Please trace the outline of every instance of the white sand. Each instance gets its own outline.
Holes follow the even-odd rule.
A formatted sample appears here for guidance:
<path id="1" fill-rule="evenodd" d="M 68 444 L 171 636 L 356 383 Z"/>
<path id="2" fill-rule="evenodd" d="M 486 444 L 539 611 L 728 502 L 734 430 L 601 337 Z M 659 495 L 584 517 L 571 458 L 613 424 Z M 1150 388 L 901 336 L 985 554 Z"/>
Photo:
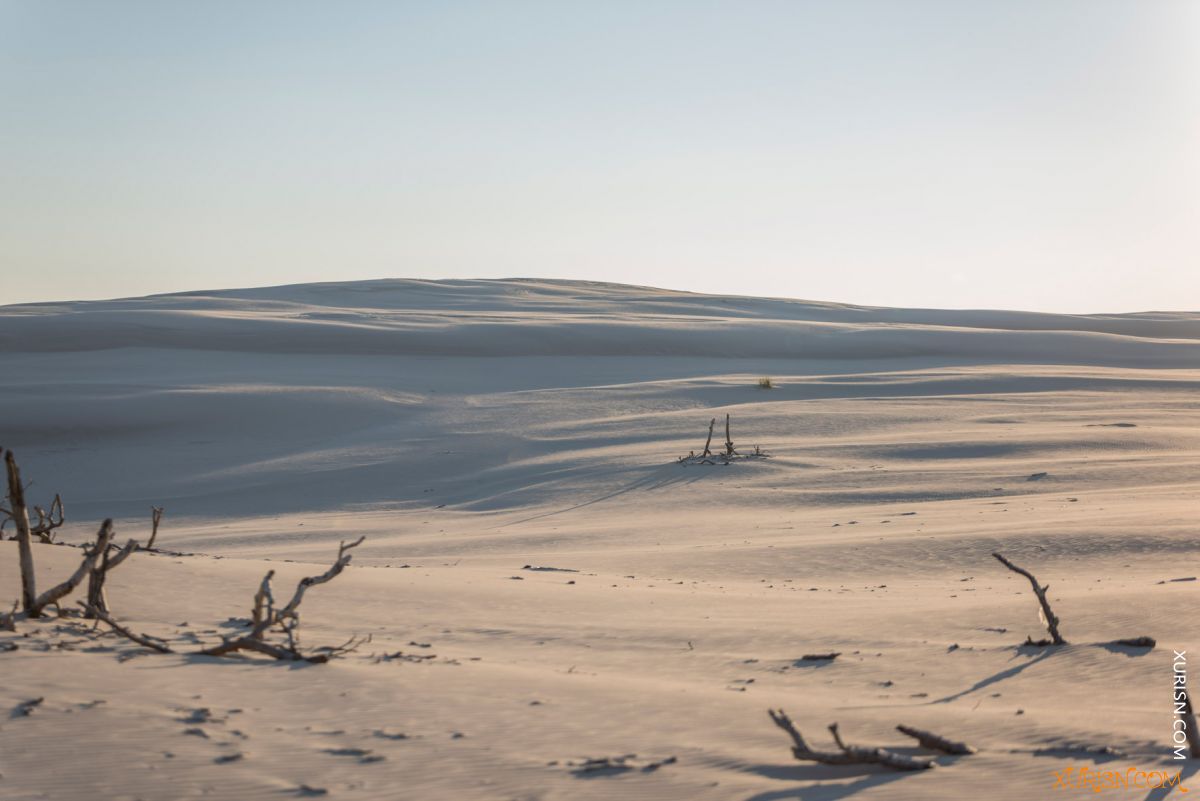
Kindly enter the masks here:
<path id="1" fill-rule="evenodd" d="M 119 518 L 119 539 L 144 536 L 151 503 L 168 507 L 161 545 L 205 556 L 136 555 L 110 578 L 114 613 L 139 630 L 177 639 L 247 614 L 252 593 L 268 566 L 291 578 L 324 569 L 280 560 L 327 563 L 339 539 L 368 534 L 352 569 L 309 594 L 302 611 L 309 646 L 371 632 L 375 642 L 343 661 L 299 668 L 263 660 L 144 655 L 129 641 L 73 633 L 55 621 L 20 623 L 19 650 L 1 654 L 0 705 L 46 697 L 30 717 L 0 716 L 0 798 L 285 798 L 303 783 L 345 799 L 933 799 L 1054 797 L 1054 772 L 1065 767 L 1179 769 L 1169 757 L 1171 649 L 1200 655 L 1199 582 L 1157 582 L 1200 575 L 1195 524 L 1200 473 L 1200 314 L 1068 315 L 886 309 L 692 294 L 600 284 L 518 281 L 382 281 L 160 296 L 133 300 L 0 307 L 0 444 L 17 452 L 35 503 L 62 491 L 71 521 L 62 538 L 81 543 L 106 514 Z M 920 774 L 796 763 L 765 713 L 782 705 L 822 747 L 832 720 L 857 744 L 906 746 L 895 723 L 929 727 L 982 749 Z M 1014 649 L 1028 635 L 1043 636 L 1029 585 L 988 556 L 996 548 L 1035 571 L 1050 591 L 1070 647 L 1040 652 Z M 724 466 L 680 466 L 673 459 L 701 446 L 709 418 L 729 412 L 742 450 L 761 444 L 773 458 Z M 566 761 L 631 753 L 679 760 L 652 772 L 576 777 Z M 75 566 L 77 549 L 36 546 L 43 585 Z M 0 598 L 16 597 L 15 546 L 0 543 Z M 1160 641 L 1150 654 L 1106 649 L 1100 642 L 1147 633 Z M 794 666 L 802 654 L 834 650 L 844 655 L 825 667 Z M 1065 749 L 1107 744 L 1128 753 L 1110 760 Z M 400 651 L 435 660 L 375 662 L 370 656 Z M 201 706 L 223 721 L 182 722 Z M 379 762 L 328 752 L 368 748 Z M 1113 789 L 1101 797 L 1163 798 Z M 580 571 L 523 571 L 524 564 Z"/>

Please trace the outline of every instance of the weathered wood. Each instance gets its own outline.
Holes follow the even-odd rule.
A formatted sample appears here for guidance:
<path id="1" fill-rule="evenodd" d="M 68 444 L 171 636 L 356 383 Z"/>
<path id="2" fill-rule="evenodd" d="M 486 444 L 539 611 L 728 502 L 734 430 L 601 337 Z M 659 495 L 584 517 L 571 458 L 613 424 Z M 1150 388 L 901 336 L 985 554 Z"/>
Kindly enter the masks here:
<path id="1" fill-rule="evenodd" d="M 153 550 L 161 521 L 164 511 L 163 507 L 152 507 L 152 531 L 149 539 L 145 547 L 146 550 Z"/>
<path id="2" fill-rule="evenodd" d="M 950 740 L 935 733 L 900 724 L 895 728 L 902 733 L 917 740 L 920 745 L 926 749 L 933 750 L 952 755 L 967 755 L 977 753 L 977 749 L 963 742 Z"/>
<path id="3" fill-rule="evenodd" d="M 133 641 L 138 644 L 164 654 L 176 653 L 162 641 L 144 634 L 140 635 L 136 634 L 116 621 L 105 611 L 81 601 L 79 605 L 84 607 L 87 611 L 110 626 L 115 632 Z"/>
<path id="4" fill-rule="evenodd" d="M 95 543 L 85 551 L 85 555 L 76 571 L 64 581 L 41 594 L 27 611 L 29 617 L 40 617 L 45 607 L 55 603 L 74 590 L 93 569 L 100 558 L 107 550 L 112 534 L 112 519 L 106 519 L 101 526 Z"/>
<path id="5" fill-rule="evenodd" d="M 54 537 L 53 531 L 63 525 L 65 520 L 64 506 L 60 495 L 56 493 L 48 511 L 39 506 L 34 505 L 33 509 L 38 518 L 38 524 L 31 526 L 31 534 L 36 537 L 43 543 L 52 545 Z"/>
<path id="6" fill-rule="evenodd" d="M 767 710 L 773 722 L 790 736 L 793 742 L 792 752 L 796 759 L 802 761 L 813 761 L 825 764 L 837 765 L 856 764 L 879 764 L 892 769 L 905 771 L 929 769 L 937 766 L 931 760 L 913 757 L 895 753 L 882 748 L 867 748 L 845 744 L 842 740 L 836 722 L 829 727 L 839 751 L 818 751 L 810 748 L 787 714 L 781 710 Z"/>
<path id="7" fill-rule="evenodd" d="M 262 633 L 275 617 L 274 602 L 270 583 L 276 571 L 270 570 L 262 580 L 259 590 L 254 597 L 254 607 L 252 615 L 252 621 L 253 631 Z"/>
<path id="8" fill-rule="evenodd" d="M 1014 564 L 997 551 L 991 555 L 1012 571 L 1021 575 L 1028 579 L 1039 602 L 1048 631 L 1051 637 L 1051 645 L 1062 645 L 1067 643 L 1061 636 L 1058 629 L 1059 619 L 1054 614 L 1046 596 L 1048 585 L 1042 586 L 1032 573 Z"/>
<path id="9" fill-rule="evenodd" d="M 330 581 L 341 573 L 351 560 L 352 555 L 348 552 L 366 540 L 364 535 L 356 540 L 350 543 L 340 542 L 337 558 L 330 568 L 321 575 L 307 577 L 300 580 L 293 596 L 287 604 L 272 614 L 265 614 L 260 596 L 264 599 L 270 594 L 269 583 L 273 570 L 265 577 L 255 598 L 254 620 L 251 631 L 242 637 L 225 639 L 222 643 L 200 651 L 201 655 L 220 656 L 241 650 L 250 650 L 266 654 L 282 660 L 300 660 L 312 662 L 326 662 L 330 654 L 305 655 L 300 652 L 297 636 L 300 621 L 298 609 L 308 588 Z M 287 646 L 278 646 L 264 641 L 263 636 L 272 625 L 279 625 L 288 639 Z"/>
<path id="10" fill-rule="evenodd" d="M 35 617 L 32 611 L 36 604 L 37 598 L 31 531 L 19 469 L 12 451 L 7 450 L 4 455 L 7 477 L 9 507 L 8 511 L 16 526 L 22 587 L 21 601 L 23 610 Z"/>
<path id="11" fill-rule="evenodd" d="M 837 722 L 830 724 L 829 729 L 838 747 L 849 756 L 853 757 L 856 762 L 871 764 L 881 764 L 896 770 L 920 770 L 935 767 L 935 763 L 928 758 L 913 757 L 896 753 L 883 748 L 869 748 L 858 746 L 848 745 L 841 739 Z"/>
<path id="12" fill-rule="evenodd" d="M 730 414 L 726 413 L 725 430 L 725 443 L 726 451 L 725 455 L 727 458 L 735 455 L 736 453 L 731 437 L 730 430 Z"/>
<path id="13" fill-rule="evenodd" d="M 715 417 L 711 419 L 708 434 L 702 455 L 702 457 L 706 457 L 711 456 L 711 442 L 715 425 L 716 419 Z"/>
<path id="14" fill-rule="evenodd" d="M 130 539 L 123 548 L 114 555 L 107 548 L 98 564 L 94 566 L 90 572 L 89 577 L 85 617 L 90 618 L 97 617 L 91 611 L 95 610 L 106 612 L 110 611 L 108 606 L 104 587 L 108 572 L 114 569 L 126 560 L 132 552 L 138 548 L 138 543 Z"/>

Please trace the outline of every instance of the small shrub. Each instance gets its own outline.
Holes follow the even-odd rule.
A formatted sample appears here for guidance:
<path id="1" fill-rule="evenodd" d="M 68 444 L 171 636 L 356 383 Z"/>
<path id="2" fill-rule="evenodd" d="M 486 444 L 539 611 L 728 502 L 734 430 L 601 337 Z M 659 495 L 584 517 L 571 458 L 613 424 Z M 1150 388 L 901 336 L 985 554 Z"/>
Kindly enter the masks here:
<path id="1" fill-rule="evenodd" d="M 772 381 L 771 377 L 763 377 L 759 378 L 757 384 L 760 389 L 771 389 L 776 388 Z"/>

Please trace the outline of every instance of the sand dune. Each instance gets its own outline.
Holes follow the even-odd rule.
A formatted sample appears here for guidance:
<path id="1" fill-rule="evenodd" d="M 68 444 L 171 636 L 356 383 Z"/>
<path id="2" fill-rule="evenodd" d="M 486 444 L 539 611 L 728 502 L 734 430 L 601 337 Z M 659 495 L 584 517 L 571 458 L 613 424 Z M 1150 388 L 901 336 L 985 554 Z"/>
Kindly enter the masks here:
<path id="1" fill-rule="evenodd" d="M 1197 582 L 1167 582 L 1200 574 L 1193 524 L 1200 478 L 1200 314 L 1074 315 L 891 309 L 686 293 L 584 282 L 397 280 L 176 294 L 135 299 L 0 307 L 0 444 L 18 453 L 36 503 L 62 491 L 71 521 L 62 538 L 82 543 L 102 516 L 117 516 L 121 538 L 142 534 L 150 504 L 167 506 L 166 544 L 192 557 L 138 554 L 111 579 L 117 616 L 175 640 L 246 614 L 255 585 L 269 566 L 291 579 L 328 560 L 339 539 L 368 534 L 352 569 L 305 601 L 305 636 L 315 644 L 372 632 L 367 650 L 330 665 L 296 668 L 260 661 L 137 655 L 133 644 L 50 622 L 24 622 L 5 661 L 4 703 L 46 698 L 33 714 L 0 720 L 5 743 L 0 795 L 7 798 L 302 798 L 305 784 L 335 798 L 947 799 L 1048 797 L 1064 766 L 1170 768 L 1170 654 L 1198 644 Z M 820 744 L 833 720 L 857 743 L 902 745 L 895 723 L 933 728 L 982 749 L 921 775 L 794 762 L 766 707 L 784 706 Z M 1015 647 L 1041 630 L 1028 584 L 989 558 L 997 548 L 1033 569 L 1050 587 L 1070 645 L 1050 652 Z M 723 466 L 677 465 L 675 458 L 701 447 L 709 419 L 730 413 L 739 447 L 763 446 L 772 458 Z M 641 765 L 676 756 L 657 770 L 577 775 L 569 761 L 631 753 Z M 38 546 L 45 582 L 74 566 L 77 550 Z M 0 546 L 0 588 L 15 596 L 13 545 Z M 1139 633 L 1160 640 L 1149 654 L 1102 644 Z M 801 654 L 834 650 L 844 655 L 825 667 L 797 663 Z M 1110 757 L 1080 750 L 1106 744 L 1127 754 Z M 397 651 L 431 659 L 375 661 Z M 212 722 L 187 723 L 204 707 Z"/>

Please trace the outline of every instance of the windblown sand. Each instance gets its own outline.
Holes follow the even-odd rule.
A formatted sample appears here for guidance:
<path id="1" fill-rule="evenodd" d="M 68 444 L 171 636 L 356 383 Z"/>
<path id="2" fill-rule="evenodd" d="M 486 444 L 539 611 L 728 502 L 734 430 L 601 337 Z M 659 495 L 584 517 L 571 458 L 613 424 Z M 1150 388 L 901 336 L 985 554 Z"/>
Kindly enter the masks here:
<path id="1" fill-rule="evenodd" d="M 16 451 L 36 504 L 62 492 L 70 521 L 60 539 L 81 544 L 107 515 L 118 519 L 118 540 L 146 537 L 150 505 L 167 507 L 159 546 L 188 556 L 137 553 L 108 579 L 115 617 L 183 648 L 235 632 L 265 571 L 275 568 L 277 596 L 328 565 L 340 540 L 368 536 L 344 575 L 309 592 L 301 609 L 303 644 L 312 647 L 370 633 L 372 643 L 326 666 L 155 654 L 77 620 L 21 621 L 1 657 L 0 793 L 4 799 L 612 799 L 1032 799 L 1093 792 L 1054 790 L 1054 773 L 1065 768 L 1180 770 L 1170 751 L 1172 651 L 1200 657 L 1199 583 L 1200 565 L 1196 520 L 1200 467 L 1200 314 L 1087 316 L 884 309 L 692 294 L 601 284 L 516 280 L 330 284 L 0 308 L 0 444 Z M 919 773 L 799 763 L 765 711 L 784 707 L 814 746 L 832 748 L 826 726 L 835 720 L 848 741 L 917 752 L 895 725 L 928 728 L 981 749 Z M 989 556 L 996 549 L 1039 576 L 1071 644 L 1057 649 L 1019 648 L 1026 635 L 1045 636 L 1029 584 Z M 729 413 L 738 450 L 761 446 L 771 457 L 715 466 L 675 462 L 703 446 L 709 420 Z M 76 567 L 79 549 L 34 546 L 43 587 Z M 0 601 L 18 596 L 15 543 L 0 542 Z M 581 771 L 583 760 L 632 754 L 624 769 Z M 1105 645 L 1138 634 L 1159 640 L 1153 651 Z M 1103 797 L 1162 799 L 1167 792 L 1109 790 Z M 802 655 L 833 651 L 834 662 L 806 663 Z M 28 716 L 17 705 L 44 697 Z"/>

